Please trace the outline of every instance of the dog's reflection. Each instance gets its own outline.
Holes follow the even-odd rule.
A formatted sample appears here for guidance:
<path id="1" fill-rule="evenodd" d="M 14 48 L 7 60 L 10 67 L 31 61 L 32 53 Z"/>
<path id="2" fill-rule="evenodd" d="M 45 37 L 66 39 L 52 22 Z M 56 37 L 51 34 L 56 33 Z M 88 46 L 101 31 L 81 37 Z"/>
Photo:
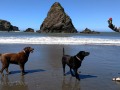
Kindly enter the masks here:
<path id="1" fill-rule="evenodd" d="M 10 81 L 9 77 L 8 76 L 8 75 L 3 76 L 5 77 L 1 77 L 1 79 L 0 86 L 1 86 L 0 90 L 28 90 L 28 87 L 26 83 L 25 84 L 24 76 L 21 76 L 19 81 Z"/>
<path id="2" fill-rule="evenodd" d="M 76 78 L 75 80 L 72 76 L 68 79 L 68 77 L 66 78 L 67 77 L 63 77 L 62 88 L 62 90 L 80 90 L 80 80 L 79 82 Z M 73 78 L 73 79 L 72 80 L 72 78 Z"/>

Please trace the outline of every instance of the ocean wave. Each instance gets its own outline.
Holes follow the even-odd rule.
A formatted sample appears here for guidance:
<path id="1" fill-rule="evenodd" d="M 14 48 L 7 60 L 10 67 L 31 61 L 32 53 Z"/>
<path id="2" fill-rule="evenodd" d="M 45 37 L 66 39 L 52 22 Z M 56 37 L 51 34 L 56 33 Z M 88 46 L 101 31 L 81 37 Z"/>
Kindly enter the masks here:
<path id="1" fill-rule="evenodd" d="M 3 44 L 63 44 L 78 45 L 86 44 L 103 45 L 115 45 L 120 46 L 120 39 L 110 39 L 96 38 L 82 38 L 68 37 L 0 37 L 0 43 Z"/>

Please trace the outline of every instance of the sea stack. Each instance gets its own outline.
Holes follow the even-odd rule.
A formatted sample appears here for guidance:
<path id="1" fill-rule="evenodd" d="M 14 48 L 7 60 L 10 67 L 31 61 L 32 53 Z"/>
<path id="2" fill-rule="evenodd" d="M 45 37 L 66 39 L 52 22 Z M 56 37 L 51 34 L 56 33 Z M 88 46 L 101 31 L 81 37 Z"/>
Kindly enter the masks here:
<path id="1" fill-rule="evenodd" d="M 16 26 L 11 25 L 11 23 L 9 21 L 0 19 L 0 31 L 19 31 L 19 28 Z"/>
<path id="2" fill-rule="evenodd" d="M 47 15 L 47 16 L 44 20 L 40 27 L 40 30 L 36 32 L 47 33 L 77 33 L 77 31 L 74 26 L 73 27 L 72 21 L 69 16 L 65 13 L 64 8 L 59 4 L 61 3 L 55 2 L 51 7 Z"/>
<path id="3" fill-rule="evenodd" d="M 28 28 L 23 32 L 34 32 L 34 29 L 30 28 Z"/>

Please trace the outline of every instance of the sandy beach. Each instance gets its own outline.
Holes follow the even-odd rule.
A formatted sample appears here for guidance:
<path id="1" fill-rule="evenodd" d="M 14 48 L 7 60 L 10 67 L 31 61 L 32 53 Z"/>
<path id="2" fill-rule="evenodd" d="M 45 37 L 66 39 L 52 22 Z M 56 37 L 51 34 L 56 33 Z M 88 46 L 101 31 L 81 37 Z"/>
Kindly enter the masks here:
<path id="1" fill-rule="evenodd" d="M 120 69 L 119 71 L 120 65 L 120 54 L 119 52 L 120 48 L 119 46 L 115 46 L 89 45 L 43 45 L 37 44 L 39 45 L 30 44 L 32 45 L 22 44 L 0 44 L 0 53 L 17 52 L 21 51 L 24 47 L 29 46 L 33 47 L 35 49 L 33 53 L 30 54 L 28 62 L 26 64 L 25 68 L 26 72 L 29 72 L 25 75 L 21 77 L 20 69 L 18 65 L 11 64 L 9 67 L 9 71 L 11 71 L 11 75 L 5 75 L 3 78 L 0 74 L 0 90 L 119 90 L 120 88 L 120 82 L 111 81 L 113 77 L 119 77 L 120 75 Z M 79 71 L 81 71 L 80 76 L 81 80 L 79 81 L 74 77 L 72 77 L 69 71 L 69 67 L 66 67 L 66 71 L 67 75 L 63 77 L 63 74 L 61 60 L 63 54 L 62 50 L 64 46 L 65 50 L 65 53 L 71 55 L 76 55 L 79 51 L 84 50 L 90 52 L 90 55 L 86 57 L 85 58 L 83 62 L 81 68 L 80 66 Z M 0 64 L 0 69 L 1 67 L 1 62 Z"/>

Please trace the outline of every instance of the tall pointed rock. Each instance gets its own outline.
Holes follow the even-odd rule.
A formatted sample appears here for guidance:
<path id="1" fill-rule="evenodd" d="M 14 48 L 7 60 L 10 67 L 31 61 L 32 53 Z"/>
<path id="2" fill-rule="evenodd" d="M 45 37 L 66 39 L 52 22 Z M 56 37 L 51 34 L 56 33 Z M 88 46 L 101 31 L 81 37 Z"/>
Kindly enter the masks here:
<path id="1" fill-rule="evenodd" d="M 40 27 L 40 31 L 37 32 L 53 33 L 63 33 L 61 32 L 68 33 L 76 33 L 77 31 L 74 26 L 73 27 L 72 21 L 69 16 L 65 13 L 64 8 L 59 4 L 61 3 L 55 2 L 51 7 L 47 15 L 47 16 L 43 22 Z"/>

